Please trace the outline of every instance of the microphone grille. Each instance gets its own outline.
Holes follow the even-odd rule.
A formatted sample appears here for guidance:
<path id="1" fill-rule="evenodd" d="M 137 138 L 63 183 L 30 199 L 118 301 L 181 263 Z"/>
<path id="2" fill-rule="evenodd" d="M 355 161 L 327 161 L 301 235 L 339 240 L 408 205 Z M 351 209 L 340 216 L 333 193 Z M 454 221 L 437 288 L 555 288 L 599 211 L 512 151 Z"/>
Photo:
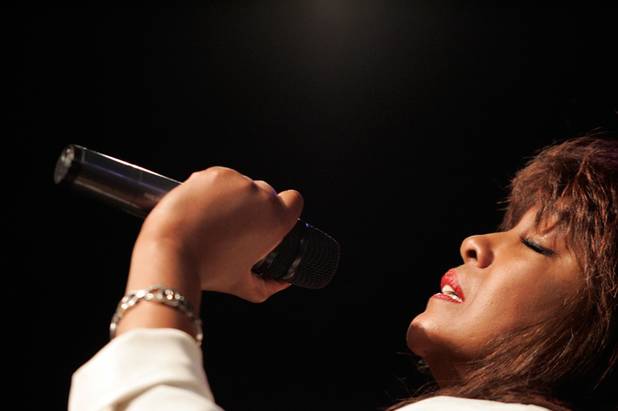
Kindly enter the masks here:
<path id="1" fill-rule="evenodd" d="M 340 246 L 331 236 L 299 219 L 294 227 L 286 236 L 273 252 L 253 266 L 252 271 L 259 276 L 286 281 L 303 288 L 316 289 L 325 287 L 332 279 L 338 267 L 340 251 Z"/>
<path id="2" fill-rule="evenodd" d="M 322 231 L 310 225 L 305 223 L 306 227 L 300 246 L 301 249 L 299 253 L 300 261 L 291 279 L 291 283 L 304 288 L 315 289 L 322 288 L 329 284 L 336 272 L 338 267 L 340 255 L 340 247 L 338 242 L 334 238 Z"/>

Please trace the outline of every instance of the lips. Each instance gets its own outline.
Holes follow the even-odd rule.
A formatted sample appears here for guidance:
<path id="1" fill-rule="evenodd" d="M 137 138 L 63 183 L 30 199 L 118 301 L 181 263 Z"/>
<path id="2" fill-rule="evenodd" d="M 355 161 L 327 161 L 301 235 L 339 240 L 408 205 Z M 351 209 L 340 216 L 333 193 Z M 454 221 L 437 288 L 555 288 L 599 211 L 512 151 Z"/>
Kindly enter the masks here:
<path id="1" fill-rule="evenodd" d="M 441 292 L 434 295 L 434 297 L 456 303 L 463 303 L 465 299 L 464 294 L 457 280 L 457 272 L 453 269 L 451 269 L 445 273 L 441 279 L 440 288 L 441 288 Z"/>

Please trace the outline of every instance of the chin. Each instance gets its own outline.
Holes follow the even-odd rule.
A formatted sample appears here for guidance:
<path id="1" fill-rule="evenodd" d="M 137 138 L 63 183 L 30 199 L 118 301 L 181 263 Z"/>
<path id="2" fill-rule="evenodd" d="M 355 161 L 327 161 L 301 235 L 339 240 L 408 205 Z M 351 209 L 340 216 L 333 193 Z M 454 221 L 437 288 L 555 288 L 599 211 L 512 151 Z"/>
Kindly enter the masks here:
<path id="1" fill-rule="evenodd" d="M 453 351 L 449 349 L 449 345 L 440 331 L 440 326 L 425 312 L 414 318 L 410 324 L 408 329 L 406 338 L 409 349 L 424 360 L 429 367 L 432 375 L 440 387 L 446 387 L 461 379 L 456 365 L 457 361 Z"/>
<path id="2" fill-rule="evenodd" d="M 435 340 L 435 333 L 436 325 L 423 312 L 413 319 L 408 328 L 406 338 L 407 345 L 410 350 L 417 355 L 424 358 L 434 352 L 436 347 Z"/>

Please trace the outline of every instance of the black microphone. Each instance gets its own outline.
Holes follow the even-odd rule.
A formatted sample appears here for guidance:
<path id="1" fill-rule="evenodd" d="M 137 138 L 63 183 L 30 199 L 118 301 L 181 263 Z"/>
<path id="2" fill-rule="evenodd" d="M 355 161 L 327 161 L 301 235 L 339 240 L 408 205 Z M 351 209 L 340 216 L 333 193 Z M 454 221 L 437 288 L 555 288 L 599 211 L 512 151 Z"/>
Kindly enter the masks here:
<path id="1" fill-rule="evenodd" d="M 181 183 L 175 180 L 129 163 L 77 145 L 68 145 L 63 150 L 57 161 L 54 174 L 54 180 L 56 184 L 68 185 L 141 218 L 145 218 L 166 193 Z M 332 279 L 338 267 L 340 251 L 340 247 L 337 241 L 327 234 L 299 219 L 294 227 L 274 250 L 253 266 L 252 271 L 258 276 L 286 281 L 304 288 L 317 289 L 325 287 Z"/>

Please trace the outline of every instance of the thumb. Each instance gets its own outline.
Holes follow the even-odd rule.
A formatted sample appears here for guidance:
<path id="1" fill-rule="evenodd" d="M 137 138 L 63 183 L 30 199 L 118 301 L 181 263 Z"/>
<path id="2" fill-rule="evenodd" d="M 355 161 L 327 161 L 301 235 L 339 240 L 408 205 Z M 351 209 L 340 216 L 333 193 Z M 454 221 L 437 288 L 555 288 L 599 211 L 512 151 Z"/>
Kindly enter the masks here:
<path id="1" fill-rule="evenodd" d="M 279 193 L 278 196 L 280 198 L 281 202 L 286 210 L 286 224 L 290 231 L 293 228 L 301 214 L 303 209 L 304 204 L 304 200 L 302 196 L 298 191 L 294 190 L 287 190 Z"/>

